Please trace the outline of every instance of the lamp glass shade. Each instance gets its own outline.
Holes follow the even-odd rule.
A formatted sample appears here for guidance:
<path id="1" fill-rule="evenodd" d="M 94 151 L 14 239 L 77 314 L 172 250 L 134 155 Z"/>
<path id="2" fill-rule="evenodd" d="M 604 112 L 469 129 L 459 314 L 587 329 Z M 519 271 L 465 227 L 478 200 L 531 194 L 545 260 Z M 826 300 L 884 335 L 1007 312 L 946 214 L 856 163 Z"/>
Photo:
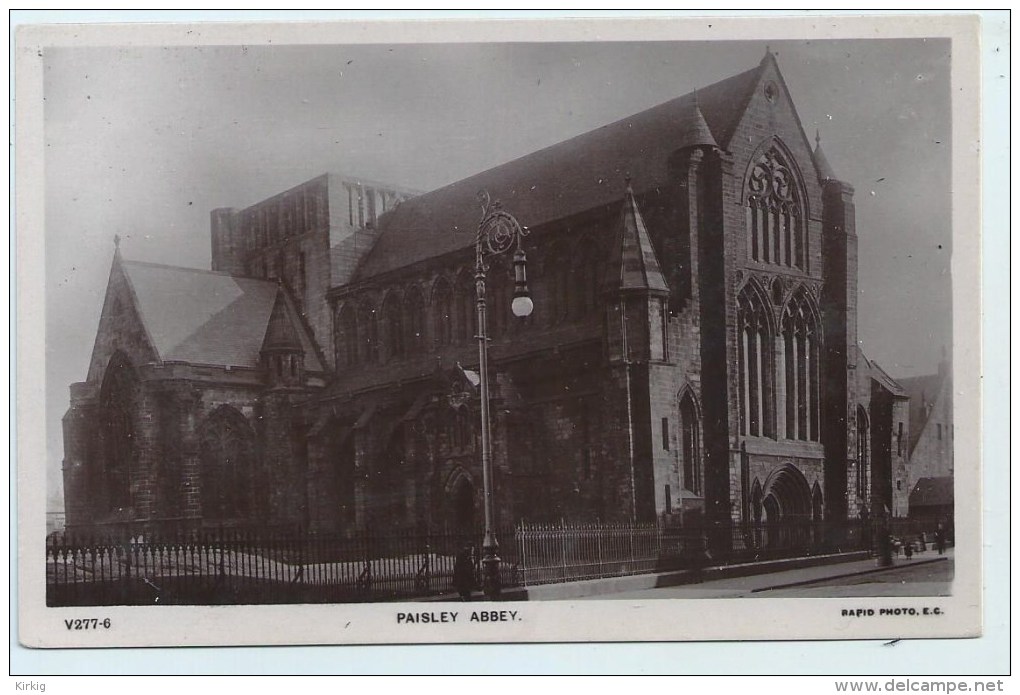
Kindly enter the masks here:
<path id="1" fill-rule="evenodd" d="M 511 306 L 511 310 L 516 317 L 522 318 L 530 316 L 533 312 L 534 306 L 532 299 L 526 294 L 522 294 L 514 297 Z"/>

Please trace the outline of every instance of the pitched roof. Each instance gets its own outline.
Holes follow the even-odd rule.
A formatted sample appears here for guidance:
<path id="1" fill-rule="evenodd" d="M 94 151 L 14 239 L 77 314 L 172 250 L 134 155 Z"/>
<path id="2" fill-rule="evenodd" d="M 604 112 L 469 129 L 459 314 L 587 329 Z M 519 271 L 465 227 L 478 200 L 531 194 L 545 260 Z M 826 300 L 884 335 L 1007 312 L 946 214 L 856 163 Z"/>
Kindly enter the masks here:
<path id="1" fill-rule="evenodd" d="M 225 366 L 256 367 L 277 298 L 283 291 L 276 282 L 247 278 L 241 278 L 222 273 L 133 261 L 120 261 L 133 293 L 138 313 L 161 360 Z M 307 368 L 311 371 L 323 371 L 313 339 L 297 317 L 289 302 L 285 303 L 305 354 Z"/>
<path id="2" fill-rule="evenodd" d="M 691 121 L 700 112 L 714 141 L 726 148 L 767 60 L 763 60 L 759 66 L 691 93 L 410 200 L 378 219 L 379 239 L 360 266 L 354 279 L 363 279 L 473 245 L 480 214 L 477 193 L 485 188 L 494 200 L 499 200 L 526 226 L 531 227 L 619 201 L 618 181 L 629 173 L 644 192 L 667 183 L 669 174 L 665 157 L 652 155 L 678 150 L 693 129 L 700 130 L 701 126 Z"/>
<path id="3" fill-rule="evenodd" d="M 908 503 L 910 508 L 953 505 L 954 501 L 954 477 L 927 477 L 919 478 L 910 493 Z"/>
<path id="4" fill-rule="evenodd" d="M 904 397 L 908 395 L 900 382 L 890 376 L 877 362 L 870 360 L 859 346 L 857 347 L 858 361 L 858 368 L 863 361 L 867 368 L 867 376 L 882 384 L 887 390 L 895 396 Z"/>
<path id="5" fill-rule="evenodd" d="M 931 374 L 922 376 L 899 378 L 899 382 L 910 399 L 909 406 L 909 431 L 910 441 L 909 448 L 912 452 L 919 439 L 928 420 L 931 412 L 926 406 L 935 402 L 941 392 L 943 375 L 937 374 Z"/>
<path id="6" fill-rule="evenodd" d="M 628 291 L 634 290 L 668 292 L 668 287 L 664 279 L 643 218 L 637 205 L 632 187 L 628 181 L 617 239 L 612 249 L 606 276 L 606 284 L 609 289 Z"/>

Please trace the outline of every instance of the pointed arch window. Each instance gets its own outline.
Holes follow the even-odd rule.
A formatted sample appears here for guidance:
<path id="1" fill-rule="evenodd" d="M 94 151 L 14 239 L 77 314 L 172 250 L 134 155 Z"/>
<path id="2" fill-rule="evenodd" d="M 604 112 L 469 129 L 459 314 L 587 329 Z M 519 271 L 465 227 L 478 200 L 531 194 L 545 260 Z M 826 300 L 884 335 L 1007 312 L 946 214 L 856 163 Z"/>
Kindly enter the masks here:
<path id="1" fill-rule="evenodd" d="M 760 290 L 754 284 L 750 284 L 741 291 L 738 300 L 738 342 L 741 409 L 741 431 L 743 435 L 758 436 L 773 436 L 772 349 L 773 342 L 772 323 L 769 306 Z"/>
<path id="2" fill-rule="evenodd" d="M 597 273 L 596 252 L 588 239 L 582 239 L 573 260 L 567 264 L 567 285 L 558 289 L 566 295 L 565 300 L 570 300 L 569 315 L 581 318 L 587 317 L 595 311 L 597 300 Z"/>
<path id="3" fill-rule="evenodd" d="M 810 297 L 801 288 L 791 296 L 784 309 L 782 320 L 782 337 L 778 346 L 780 371 L 785 397 L 783 417 L 785 421 L 785 435 L 788 440 L 819 441 L 819 378 L 820 370 L 819 329 L 817 315 Z"/>
<path id="4" fill-rule="evenodd" d="M 336 365 L 353 366 L 358 362 L 359 344 L 356 315 L 354 309 L 348 304 L 341 309 L 337 322 L 339 334 L 337 344 L 342 351 L 336 358 Z"/>
<path id="5" fill-rule="evenodd" d="M 746 222 L 748 257 L 754 261 L 807 270 L 806 238 L 804 233 L 805 219 L 799 185 L 793 169 L 782 151 L 774 145 L 758 158 L 752 166 L 747 183 L 746 206 Z"/>
<path id="6" fill-rule="evenodd" d="M 487 291 L 488 295 L 487 308 L 487 325 L 489 336 L 499 336 L 504 334 L 509 327 L 508 316 L 510 304 L 509 289 L 506 279 L 510 277 L 510 272 L 502 257 L 493 259 L 487 273 Z"/>
<path id="7" fill-rule="evenodd" d="M 457 284 L 456 299 L 456 310 L 458 334 L 458 339 L 465 342 L 471 341 L 476 334 L 475 295 L 475 286 L 472 280 L 464 273 Z"/>
<path id="8" fill-rule="evenodd" d="M 447 346 L 453 342 L 453 315 L 452 300 L 450 288 L 445 280 L 441 280 L 436 286 L 432 299 L 435 338 L 437 345 L 441 347 Z"/>
<path id="9" fill-rule="evenodd" d="M 857 427 L 858 470 L 857 481 L 857 498 L 867 504 L 869 493 L 869 481 L 871 473 L 869 423 L 867 414 L 863 407 L 858 406 L 856 411 Z"/>
<path id="10" fill-rule="evenodd" d="M 680 428 L 680 442 L 683 471 L 683 487 L 694 494 L 701 494 L 701 481 L 700 462 L 701 458 L 700 443 L 700 426 L 696 407 L 691 393 L 687 392 L 681 398 L 679 404 Z"/>
<path id="11" fill-rule="evenodd" d="M 359 356 L 362 361 L 369 362 L 374 362 L 378 360 L 379 354 L 378 326 L 377 311 L 370 303 L 366 302 L 360 305 L 358 310 L 357 323 L 361 328 L 358 335 L 359 341 Z"/>
<path id="12" fill-rule="evenodd" d="M 392 294 L 384 303 L 382 312 L 385 324 L 388 353 L 387 358 L 401 358 L 405 352 L 405 343 L 404 326 L 401 302 Z"/>
<path id="13" fill-rule="evenodd" d="M 411 288 L 404 299 L 404 316 L 406 321 L 407 335 L 405 349 L 408 354 L 417 354 L 424 351 L 426 338 L 425 331 L 425 309 L 423 297 L 417 288 Z"/>
<path id="14" fill-rule="evenodd" d="M 548 305 L 547 311 L 548 325 L 555 325 L 567 319 L 570 313 L 569 301 L 571 284 L 570 271 L 572 264 L 568 253 L 558 244 L 551 249 L 545 263 L 545 268 L 542 277 L 548 288 L 548 302 L 542 302 L 543 308 Z"/>

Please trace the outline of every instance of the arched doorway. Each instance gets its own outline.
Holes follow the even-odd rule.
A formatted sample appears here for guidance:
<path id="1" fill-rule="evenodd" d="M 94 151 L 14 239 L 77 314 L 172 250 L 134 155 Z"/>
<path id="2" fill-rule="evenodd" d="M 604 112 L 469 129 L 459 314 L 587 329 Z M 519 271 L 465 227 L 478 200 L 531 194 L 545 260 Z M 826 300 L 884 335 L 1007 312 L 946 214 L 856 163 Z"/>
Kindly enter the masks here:
<path id="1" fill-rule="evenodd" d="M 803 474 L 791 464 L 786 464 L 772 473 L 766 481 L 763 493 L 762 506 L 768 544 L 774 548 L 793 549 L 808 545 L 811 537 L 810 524 L 813 516 L 814 506 L 811 490 Z"/>
<path id="2" fill-rule="evenodd" d="M 469 475 L 462 469 L 457 469 L 451 476 L 447 486 L 445 518 L 450 532 L 459 535 L 469 535 L 474 533 L 477 523 L 475 487 Z"/>

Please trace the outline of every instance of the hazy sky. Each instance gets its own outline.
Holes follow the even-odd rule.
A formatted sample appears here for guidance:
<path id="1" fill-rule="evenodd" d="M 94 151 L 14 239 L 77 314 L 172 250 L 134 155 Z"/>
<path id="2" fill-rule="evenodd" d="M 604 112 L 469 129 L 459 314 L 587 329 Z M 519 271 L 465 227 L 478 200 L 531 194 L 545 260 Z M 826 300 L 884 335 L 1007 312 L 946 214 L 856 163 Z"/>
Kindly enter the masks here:
<path id="1" fill-rule="evenodd" d="M 58 483 L 62 448 L 60 419 L 68 405 L 68 385 L 85 377 L 117 233 L 125 258 L 209 268 L 209 210 L 220 206 L 244 207 L 329 170 L 424 190 L 435 188 L 756 66 L 766 50 L 765 42 L 607 43 L 125 48 L 50 49 L 44 56 L 47 316 L 47 425 L 51 482 Z M 895 377 L 934 372 L 942 345 L 950 345 L 950 189 L 949 42 L 944 40 L 770 42 L 810 139 L 819 126 L 826 155 L 838 176 L 855 186 L 859 243 L 859 335 L 864 351 Z"/>

